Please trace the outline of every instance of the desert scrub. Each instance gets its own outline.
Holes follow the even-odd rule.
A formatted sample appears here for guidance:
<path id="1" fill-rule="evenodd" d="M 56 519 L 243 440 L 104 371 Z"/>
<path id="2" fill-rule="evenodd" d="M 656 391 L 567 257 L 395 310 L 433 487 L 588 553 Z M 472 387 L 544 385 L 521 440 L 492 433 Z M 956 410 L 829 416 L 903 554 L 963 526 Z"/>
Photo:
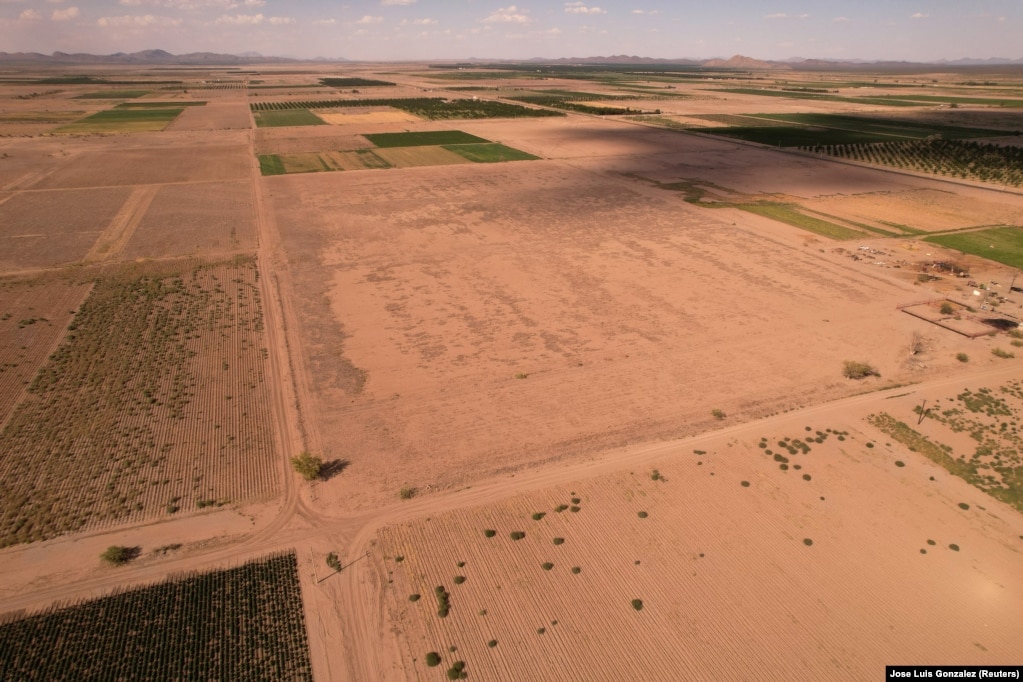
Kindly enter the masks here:
<path id="1" fill-rule="evenodd" d="M 714 418 L 718 420 L 722 420 L 726 418 L 726 414 L 723 410 L 719 409 L 712 409 L 711 414 Z"/>
<path id="2" fill-rule="evenodd" d="M 323 467 L 323 463 L 322 459 L 307 451 L 304 451 L 297 456 L 291 458 L 291 463 L 294 470 L 306 481 L 311 481 L 320 477 Z"/>
<path id="3" fill-rule="evenodd" d="M 999 347 L 996 347 L 991 350 L 992 355 L 997 357 L 1006 359 L 1010 358 L 1014 358 L 1014 354 L 1010 352 L 1004 350 Z"/>
<path id="4" fill-rule="evenodd" d="M 400 499 L 407 500 L 412 498 L 416 495 L 417 491 L 416 487 L 407 486 L 400 489 L 399 494 Z"/>
<path id="5" fill-rule="evenodd" d="M 868 377 L 875 376 L 879 377 L 880 375 L 876 368 L 866 362 L 852 361 L 847 360 L 843 364 L 843 376 L 849 379 L 856 380 L 861 380 Z"/>

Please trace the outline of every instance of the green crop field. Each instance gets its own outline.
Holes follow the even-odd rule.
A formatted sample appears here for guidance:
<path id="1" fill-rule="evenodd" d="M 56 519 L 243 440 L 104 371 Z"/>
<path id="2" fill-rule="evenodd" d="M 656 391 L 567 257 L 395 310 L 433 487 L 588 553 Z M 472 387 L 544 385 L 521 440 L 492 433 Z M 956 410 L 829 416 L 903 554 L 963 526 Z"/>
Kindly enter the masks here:
<path id="1" fill-rule="evenodd" d="M 279 111 L 302 109 L 335 108 L 352 107 L 389 106 L 412 114 L 419 117 L 433 120 L 509 118 L 564 116 L 562 112 L 556 112 L 545 109 L 535 109 L 499 101 L 466 99 L 447 100 L 440 98 L 390 98 L 386 99 L 349 99 L 261 102 L 249 104 L 252 112 Z"/>
<path id="2" fill-rule="evenodd" d="M 6 680 L 84 681 L 88 680 L 313 680 L 295 553 L 288 553 L 253 561 L 236 568 L 185 577 L 23 617 L 0 624 L 0 677 Z"/>
<path id="3" fill-rule="evenodd" d="M 363 136 L 379 148 L 449 145 L 486 143 L 490 141 L 458 130 L 447 130 L 445 131 L 429 131 L 419 132 L 367 134 Z"/>
<path id="4" fill-rule="evenodd" d="M 336 78 L 319 78 L 320 82 L 325 86 L 339 88 L 365 87 L 384 86 L 392 86 L 396 83 L 386 81 L 356 77 L 338 77 Z"/>
<path id="5" fill-rule="evenodd" d="M 883 119 L 835 114 L 800 113 L 801 114 L 756 114 L 756 118 L 771 121 L 807 125 L 873 134 L 877 136 L 876 141 L 885 141 L 893 138 L 912 139 L 922 139 L 937 135 L 945 139 L 965 139 L 1007 135 L 1006 131 L 945 125 L 888 119 Z"/>
<path id="6" fill-rule="evenodd" d="M 497 143 L 444 145 L 443 148 L 453 152 L 471 161 L 478 163 L 487 163 L 524 160 L 535 160 L 540 157 Z"/>
<path id="7" fill-rule="evenodd" d="M 307 109 L 289 109 L 287 110 L 257 111 L 253 114 L 257 127 L 287 127 L 294 126 L 327 125 L 324 121 Z"/>
<path id="8" fill-rule="evenodd" d="M 786 204 L 763 202 L 744 204 L 736 204 L 735 207 L 749 212 L 776 220 L 829 238 L 841 240 L 859 239 L 865 237 L 866 233 L 800 213 L 791 206 Z"/>
<path id="9" fill-rule="evenodd" d="M 976 231 L 927 237 L 925 241 L 931 242 L 966 253 L 979 256 L 1017 268 L 1023 268 L 1023 227 L 1007 226 Z"/>
<path id="10" fill-rule="evenodd" d="M 73 99 L 134 99 L 148 94 L 149 90 L 105 90 L 78 95 Z"/>
<path id="11" fill-rule="evenodd" d="M 868 143 L 878 141 L 878 136 L 872 133 L 796 125 L 786 126 L 766 125 L 764 126 L 743 126 L 708 128 L 703 129 L 699 132 L 735 138 L 766 145 L 784 147 Z"/>
<path id="12" fill-rule="evenodd" d="M 53 132 L 60 133 L 146 132 L 163 131 L 183 110 L 182 107 L 162 109 L 113 109 L 99 112 L 71 124 L 58 128 Z"/>
<path id="13" fill-rule="evenodd" d="M 282 158 L 278 155 L 258 155 L 261 173 L 264 176 L 278 175 L 285 174 L 286 172 Z"/>

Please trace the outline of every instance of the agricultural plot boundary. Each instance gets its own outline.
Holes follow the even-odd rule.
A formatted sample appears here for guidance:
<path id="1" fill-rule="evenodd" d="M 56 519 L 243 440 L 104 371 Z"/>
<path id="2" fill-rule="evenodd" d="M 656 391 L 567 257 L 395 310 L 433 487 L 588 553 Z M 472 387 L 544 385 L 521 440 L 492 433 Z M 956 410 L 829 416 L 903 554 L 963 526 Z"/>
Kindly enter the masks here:
<path id="1" fill-rule="evenodd" d="M 134 588 L 77 604 L 63 605 L 33 614 L 9 614 L 0 620 L 0 650 L 4 651 L 1 670 L 5 679 L 82 680 L 86 679 L 313 680 L 296 556 L 290 552 L 263 557 L 234 568 L 177 577 L 156 585 Z"/>
<path id="2" fill-rule="evenodd" d="M 0 447 L 7 455 L 0 462 L 0 547 L 45 539 L 84 529 L 157 518 L 245 500 L 265 499 L 276 491 L 277 477 L 266 376 L 268 352 L 263 346 L 263 318 L 255 265 L 251 258 L 215 263 L 192 261 L 109 266 L 99 277 L 69 326 L 67 336 L 36 375 L 0 434 Z"/>
<path id="3" fill-rule="evenodd" d="M 493 163 L 509 161 L 535 160 L 540 157 L 457 130 L 368 134 L 363 136 L 376 146 L 372 149 L 288 154 L 259 155 L 260 170 L 263 176 L 327 171 L 399 168 L 444 165 L 467 162 L 478 163 Z"/>
<path id="4" fill-rule="evenodd" d="M 519 105 L 489 100 L 460 99 L 448 100 L 441 98 L 392 98 L 394 99 L 318 100 L 263 102 L 249 104 L 252 112 L 269 111 L 280 111 L 292 109 L 304 109 L 389 106 L 429 120 L 541 117 L 564 116 L 561 112 L 526 107 Z"/>
<path id="5" fill-rule="evenodd" d="M 65 134 L 80 133 L 158 132 L 163 130 L 184 111 L 184 107 L 176 105 L 172 108 L 163 108 L 157 109 L 144 107 L 125 109 L 112 109 L 98 112 L 68 125 L 57 128 L 52 132 Z"/>

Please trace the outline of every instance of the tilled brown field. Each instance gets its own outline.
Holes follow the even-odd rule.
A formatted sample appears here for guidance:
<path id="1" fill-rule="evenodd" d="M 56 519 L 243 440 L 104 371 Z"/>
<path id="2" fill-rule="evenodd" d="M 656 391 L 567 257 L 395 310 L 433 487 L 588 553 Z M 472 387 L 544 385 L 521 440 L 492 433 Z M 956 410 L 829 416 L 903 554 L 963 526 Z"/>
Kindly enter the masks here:
<path id="1" fill-rule="evenodd" d="M 1 545 L 37 540 L 76 530 L 129 521 L 159 518 L 181 511 L 268 497 L 276 488 L 276 461 L 273 457 L 261 307 L 253 262 L 239 261 L 234 264 L 189 264 L 112 268 L 99 277 L 92 292 L 78 312 L 66 338 L 32 382 L 28 393 L 0 433 L 0 442 L 7 455 L 0 465 Z"/>
<path id="2" fill-rule="evenodd" d="M 1021 653 L 1020 543 L 1013 512 L 857 421 L 809 426 L 795 419 L 785 428 L 762 432 L 758 439 L 721 438 L 703 448 L 676 449 L 662 459 L 617 473 L 386 528 L 372 553 L 402 645 L 407 678 L 439 679 L 458 660 L 471 678 L 548 680 L 695 679 L 867 679 L 890 664 L 937 660 L 949 664 L 1013 664 Z M 427 653 L 436 652 L 443 660 L 435 673 L 427 666 Z"/>
<path id="3" fill-rule="evenodd" d="M 38 369 L 63 337 L 68 324 L 90 289 L 90 285 L 68 281 L 39 280 L 3 282 L 0 286 L 0 425 L 5 423 L 12 409 L 23 397 Z"/>
<path id="4" fill-rule="evenodd" d="M 123 252 L 125 258 L 153 258 L 173 256 L 207 255 L 238 250 L 252 250 L 256 247 L 255 222 L 251 184 L 244 181 L 232 182 L 167 185 L 160 188 Z"/>
<path id="5" fill-rule="evenodd" d="M 52 266 L 76 262 L 84 258 L 113 219 L 130 194 L 128 188 L 102 188 L 98 189 L 18 193 L 0 205 L 0 268 Z"/>

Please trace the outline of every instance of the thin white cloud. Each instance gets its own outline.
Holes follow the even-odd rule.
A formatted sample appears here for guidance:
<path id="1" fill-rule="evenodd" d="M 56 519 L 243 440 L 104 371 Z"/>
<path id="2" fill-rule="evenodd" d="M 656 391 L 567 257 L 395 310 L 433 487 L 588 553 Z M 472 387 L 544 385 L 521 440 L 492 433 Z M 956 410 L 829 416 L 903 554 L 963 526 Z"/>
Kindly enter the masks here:
<path id="1" fill-rule="evenodd" d="M 659 14 L 659 10 L 651 10 L 635 9 L 630 13 L 638 15 L 646 15 L 651 16 Z"/>
<path id="2" fill-rule="evenodd" d="M 835 17 L 833 20 L 834 23 L 843 23 L 851 21 L 846 17 L 844 16 L 838 16 L 840 17 Z"/>
<path id="3" fill-rule="evenodd" d="M 496 23 L 507 23 L 526 24 L 530 22 L 530 18 L 527 15 L 528 10 L 519 10 L 514 4 L 506 8 L 500 8 L 484 19 L 480 20 L 483 23 L 493 24 Z"/>
<path id="4" fill-rule="evenodd" d="M 606 11 L 597 6 L 591 7 L 586 6 L 584 2 L 566 2 L 564 9 L 564 13 L 583 14 L 606 14 Z"/>
<path id="5" fill-rule="evenodd" d="M 148 14 L 146 15 L 127 15 L 107 17 L 102 17 L 97 20 L 97 25 L 105 27 L 140 27 L 159 26 L 164 27 L 177 26 L 183 23 L 181 19 Z"/>
<path id="6" fill-rule="evenodd" d="M 336 19 L 332 18 L 325 19 L 316 19 L 311 22 L 314 25 L 332 25 L 336 24 Z"/>
<path id="7" fill-rule="evenodd" d="M 415 25 L 422 25 L 427 26 L 432 25 L 436 25 L 439 23 L 438 20 L 430 18 L 422 18 L 420 19 L 415 19 L 411 22 Z"/>
<path id="8" fill-rule="evenodd" d="M 930 15 L 926 13 L 925 13 L 918 12 L 910 16 L 913 19 L 920 19 L 929 17 Z"/>
<path id="9" fill-rule="evenodd" d="M 266 0 L 119 0 L 120 5 L 134 7 L 145 5 L 155 7 L 161 7 L 187 11 L 205 9 L 231 10 L 236 9 L 254 9 L 266 6 Z"/>
<path id="10" fill-rule="evenodd" d="M 266 18 L 263 14 L 259 13 L 254 15 L 241 14 L 229 15 L 224 15 L 217 19 L 214 23 L 218 24 L 233 25 L 257 25 L 262 23 Z"/>
<path id="11" fill-rule="evenodd" d="M 379 24 L 383 21 L 383 17 L 366 15 L 361 18 L 354 23 L 362 25 Z"/>
<path id="12" fill-rule="evenodd" d="M 271 16 L 266 20 L 272 25 L 283 25 L 294 24 L 296 20 L 292 17 L 276 16 Z"/>
<path id="13" fill-rule="evenodd" d="M 788 18 L 786 13 L 775 13 L 773 14 L 765 15 L 764 19 L 768 20 L 772 20 Z"/>
<path id="14" fill-rule="evenodd" d="M 416 3 L 418 0 L 381 0 L 379 5 L 386 6 L 408 6 Z"/>
<path id="15" fill-rule="evenodd" d="M 23 11 L 19 14 L 18 19 L 28 21 L 37 21 L 42 19 L 42 15 L 34 9 L 29 8 Z"/>
<path id="16" fill-rule="evenodd" d="M 79 16 L 79 9 L 74 6 L 63 9 L 54 10 L 50 17 L 54 21 L 68 21 L 78 16 Z"/>

